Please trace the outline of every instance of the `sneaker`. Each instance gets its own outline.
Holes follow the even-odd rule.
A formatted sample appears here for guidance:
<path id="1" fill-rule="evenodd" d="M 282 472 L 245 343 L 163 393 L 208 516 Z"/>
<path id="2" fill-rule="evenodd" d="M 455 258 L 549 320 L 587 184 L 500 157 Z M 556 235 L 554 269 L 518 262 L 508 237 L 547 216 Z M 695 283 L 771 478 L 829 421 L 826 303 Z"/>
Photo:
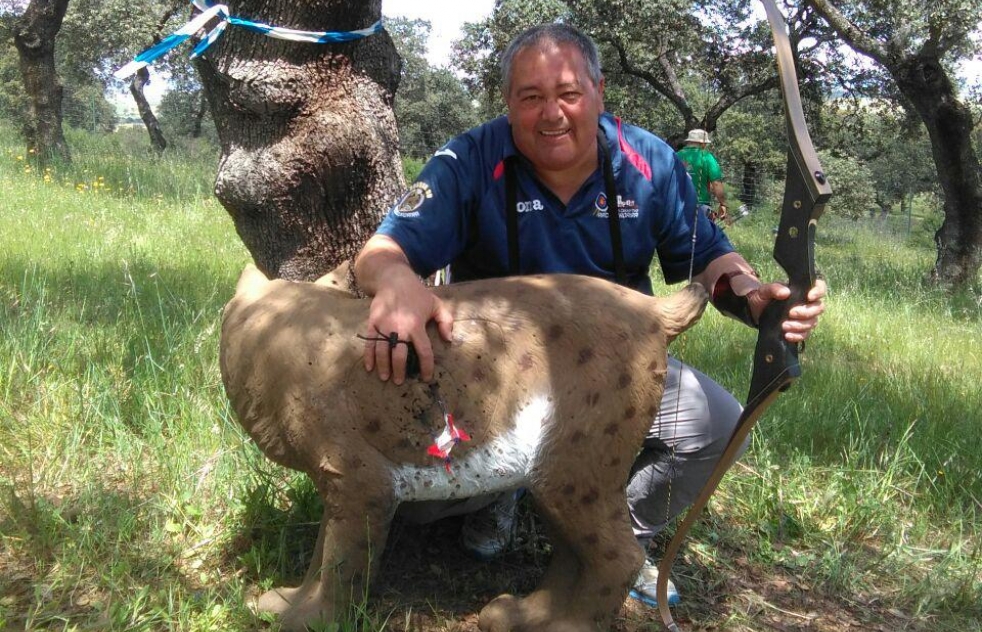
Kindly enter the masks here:
<path id="1" fill-rule="evenodd" d="M 515 530 L 517 503 L 519 492 L 507 492 L 487 506 L 466 516 L 461 529 L 461 540 L 464 547 L 469 553 L 482 560 L 490 560 L 507 551 L 511 546 Z"/>
<path id="2" fill-rule="evenodd" d="M 635 581 L 634 586 L 630 592 L 629 596 L 651 607 L 657 607 L 657 593 L 658 569 L 651 561 L 646 559 Z M 667 588 L 668 602 L 669 605 L 677 605 L 680 601 L 680 596 L 673 582 L 669 579 Z"/>

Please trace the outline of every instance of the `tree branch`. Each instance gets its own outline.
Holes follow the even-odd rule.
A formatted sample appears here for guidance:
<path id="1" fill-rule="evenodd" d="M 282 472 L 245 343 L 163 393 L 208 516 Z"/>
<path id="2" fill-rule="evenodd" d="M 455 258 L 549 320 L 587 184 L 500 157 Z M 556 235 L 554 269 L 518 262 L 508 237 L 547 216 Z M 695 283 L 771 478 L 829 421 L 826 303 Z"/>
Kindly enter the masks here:
<path id="1" fill-rule="evenodd" d="M 940 58 L 944 56 L 947 52 L 966 41 L 971 31 L 972 22 L 970 18 L 966 19 L 957 13 L 953 16 L 939 11 L 930 15 L 929 20 L 929 37 L 921 48 L 921 54 L 925 54 Z"/>
<path id="2" fill-rule="evenodd" d="M 806 0 L 806 3 L 825 19 L 829 24 L 846 42 L 850 47 L 887 67 L 892 65 L 891 59 L 897 55 L 896 51 L 891 51 L 879 41 L 864 32 L 827 0 Z"/>
<path id="3" fill-rule="evenodd" d="M 651 72 L 641 69 L 632 64 L 622 44 L 614 36 L 605 40 L 613 46 L 617 53 L 621 69 L 626 74 L 643 80 L 657 92 L 669 100 L 680 113 L 687 126 L 691 124 L 696 118 L 690 105 L 685 97 L 680 85 L 670 64 L 664 55 L 659 55 L 659 61 L 669 78 L 669 86 Z"/>
<path id="4" fill-rule="evenodd" d="M 719 119 L 725 111 L 746 98 L 753 97 L 778 88 L 779 86 L 779 79 L 776 73 L 758 83 L 747 85 L 742 88 L 732 92 L 725 92 L 718 101 L 708 109 L 705 119 L 707 122 L 712 121 L 709 127 L 715 128 L 715 121 Z"/>
<path id="5" fill-rule="evenodd" d="M 668 57 L 668 53 L 660 52 L 658 55 L 658 62 L 664 72 L 672 92 L 678 96 L 682 100 L 686 102 L 688 101 L 683 88 L 676 73 L 673 65 Z"/>

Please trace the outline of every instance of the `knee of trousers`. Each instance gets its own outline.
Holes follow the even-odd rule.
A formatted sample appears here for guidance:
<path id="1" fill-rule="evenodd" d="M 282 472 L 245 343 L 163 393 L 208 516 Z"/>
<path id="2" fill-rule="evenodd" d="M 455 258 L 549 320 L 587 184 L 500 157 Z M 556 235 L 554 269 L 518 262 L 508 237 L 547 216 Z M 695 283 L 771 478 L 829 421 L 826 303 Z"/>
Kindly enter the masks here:
<path id="1" fill-rule="evenodd" d="M 660 411 L 650 430 L 644 447 L 667 450 L 678 456 L 686 455 L 696 458 L 710 458 L 721 454 L 737 426 L 743 408 L 733 395 L 706 375 L 686 365 L 680 375 L 677 389 L 663 398 Z"/>

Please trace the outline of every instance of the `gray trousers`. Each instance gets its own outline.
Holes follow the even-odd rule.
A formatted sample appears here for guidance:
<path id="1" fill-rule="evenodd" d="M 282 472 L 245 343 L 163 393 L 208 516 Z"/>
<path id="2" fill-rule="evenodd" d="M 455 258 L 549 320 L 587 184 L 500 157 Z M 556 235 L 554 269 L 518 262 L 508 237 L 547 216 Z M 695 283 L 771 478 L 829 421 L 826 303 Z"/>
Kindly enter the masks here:
<path id="1" fill-rule="evenodd" d="M 694 500 L 707 480 L 733 432 L 743 407 L 728 391 L 704 374 L 670 356 L 661 406 L 635 463 L 627 487 L 627 496 L 634 533 L 645 548 L 652 537 Z M 746 441 L 740 453 L 748 446 Z"/>

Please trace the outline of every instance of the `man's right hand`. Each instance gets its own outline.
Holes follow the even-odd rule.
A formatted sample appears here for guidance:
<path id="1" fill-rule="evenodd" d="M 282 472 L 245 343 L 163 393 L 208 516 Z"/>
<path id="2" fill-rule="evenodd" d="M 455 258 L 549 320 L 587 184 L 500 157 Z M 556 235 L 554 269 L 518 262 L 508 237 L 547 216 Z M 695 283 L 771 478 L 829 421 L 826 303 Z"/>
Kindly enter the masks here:
<path id="1" fill-rule="evenodd" d="M 368 338 L 389 338 L 394 332 L 398 339 L 412 344 L 419 359 L 421 379 L 430 381 L 434 373 L 434 355 L 426 330 L 427 322 L 435 320 L 441 337 L 449 342 L 452 338 L 453 316 L 436 295 L 424 285 L 412 270 L 398 245 L 387 237 L 375 236 L 368 242 L 356 261 L 356 276 L 363 291 L 374 295 L 364 335 Z M 364 365 L 367 371 L 377 370 L 378 377 L 385 382 L 391 377 L 395 384 L 402 384 L 406 376 L 408 349 L 406 344 L 391 345 L 386 341 L 367 340 L 364 352 Z"/>

